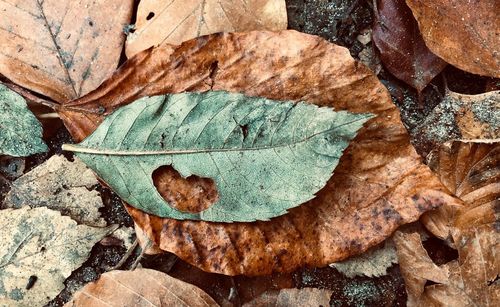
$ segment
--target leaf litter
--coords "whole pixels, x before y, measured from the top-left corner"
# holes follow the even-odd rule
[[[217,62],[214,66],[214,63],[212,63],[211,68],[213,68],[212,70],[211,77],[216,77],[218,69],[218,64]],[[89,116],[88,114],[84,116],[93,118],[97,118],[99,121],[99,116]],[[102,111],[106,112],[106,109],[102,108],[99,110],[104,110]],[[216,82],[211,82],[212,85],[216,84],[214,83]],[[32,283],[34,282],[29,282]],[[80,116],[82,116],[81,114]]]

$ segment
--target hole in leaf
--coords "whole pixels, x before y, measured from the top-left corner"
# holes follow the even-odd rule
[[[155,15],[155,13],[153,12],[151,12],[147,15],[146,20],[151,20]]]
[[[204,178],[194,175],[184,178],[171,166],[161,166],[153,172],[153,182],[160,195],[174,208],[180,211],[192,213],[197,213],[205,210],[217,202],[219,198],[215,182],[209,178]]]
[[[242,130],[243,136],[245,140],[248,134],[248,125],[239,125],[241,130]]]

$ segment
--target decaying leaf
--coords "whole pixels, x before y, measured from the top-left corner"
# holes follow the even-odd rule
[[[63,281],[87,259],[93,245],[113,230],[115,227],[95,228],[83,225],[79,225],[69,217],[61,216],[59,212],[44,208],[33,208],[24,207],[20,209],[10,209],[0,210],[0,240],[2,247],[0,251],[0,306],[43,306],[60,292],[64,287]]]
[[[119,0],[101,1],[85,0],[81,1],[71,0],[62,1],[58,0],[23,0],[19,1],[0,1],[0,31],[2,38],[0,42],[0,73],[19,85],[50,97],[59,102],[64,102],[81,96],[94,89],[115,70],[119,60],[125,36],[122,32],[124,25],[128,23],[131,17],[133,0]]]
[[[142,211],[162,217],[223,222],[266,220],[286,213],[290,209],[310,200],[326,184],[346,147],[366,121],[374,116],[370,114],[355,114],[344,111],[336,112],[328,108],[320,108],[312,104],[288,102],[278,102],[263,98],[249,97],[241,94],[218,91],[203,93],[187,93],[143,98],[116,111],[105,120],[95,132],[78,145],[65,145],[62,149],[75,151],[79,157],[125,201]],[[210,208],[190,208],[189,212],[166,202],[157,191],[151,179],[155,170],[164,165],[172,165],[185,179],[193,175],[215,180],[218,198]]]
[[[452,240],[453,233],[460,229],[472,228],[487,224],[493,223],[497,218],[500,195],[500,141],[489,143],[480,143],[460,141],[447,142],[429,154],[428,159],[428,164],[437,175],[441,181],[453,194],[462,199],[464,203],[448,204],[434,211],[425,214],[422,219],[425,225],[433,234],[442,239],[446,239],[453,246],[459,242]]]
[[[498,0],[484,0],[472,2],[468,0],[406,0],[414,15],[426,44],[431,51],[449,63],[461,69],[472,73],[500,78],[500,20],[498,16]]]
[[[174,278],[168,275],[158,271],[147,269],[137,269],[133,271],[112,271],[102,274],[98,281],[88,284],[76,293],[71,301],[64,306],[77,306],[81,307],[90,306],[190,306],[194,307],[199,306],[219,306],[210,296],[197,287]]]
[[[330,266],[336,269],[347,277],[351,278],[358,276],[379,277],[387,274],[387,269],[397,262],[396,250],[392,239],[388,239],[382,246],[374,247],[368,250],[362,254],[343,261],[330,264]]]
[[[28,108],[26,102],[21,96],[0,84],[0,155],[21,156],[28,156],[37,153],[47,151],[48,148],[42,139],[42,126]]]
[[[383,1],[377,0],[377,8],[376,21],[373,28],[373,40],[380,52],[380,57],[386,68],[399,79],[402,80],[420,92],[425,88],[430,81],[444,69],[447,64],[428,49],[423,40],[416,21],[413,17],[411,11],[406,4],[404,0],[385,0]]]
[[[414,128],[412,133],[415,137],[417,142],[434,148],[447,141],[455,139],[491,139],[500,138],[500,91],[489,92],[477,95],[467,95],[457,93],[447,90],[444,98],[440,104],[436,106],[421,124]]]
[[[418,234],[407,234],[400,232],[395,234],[395,240],[397,247],[401,271],[404,278],[408,294],[408,306],[498,306],[500,302],[500,285],[497,279],[500,273],[500,259],[497,255],[500,251],[499,230],[490,224],[468,229],[457,233],[455,239],[459,243],[457,247],[460,258],[440,266],[434,264],[423,247]],[[424,287],[427,281],[432,281],[437,284]]]
[[[134,32],[129,34],[126,44],[126,53],[129,58],[141,51],[163,43],[177,45],[187,40],[204,35],[220,32],[239,32],[255,30],[283,30],[287,28],[287,20],[285,0],[256,0],[236,1],[226,0],[213,1],[201,0],[174,0],[170,1],[142,0],[139,4],[137,12],[137,20],[134,28]]]
[[[333,292],[332,290],[309,288],[303,288],[301,289],[283,289],[279,291],[270,291],[262,294],[253,300],[243,305],[245,307],[262,307],[266,306],[287,307],[314,307],[323,306],[325,307],[330,305],[330,298]]]
[[[77,159],[73,162],[68,161],[64,156],[55,155],[45,162],[12,183],[12,186],[4,201],[3,208],[20,208],[24,206],[35,207],[40,207],[44,206],[54,210],[60,211],[62,215],[67,215],[76,221],[91,226],[105,226],[106,222],[100,216],[99,208],[104,207],[102,200],[98,192],[92,189],[99,183],[92,171],[86,167],[84,163]]]
[[[164,46],[140,53],[122,66],[115,75],[94,92],[69,104],[87,110],[87,115],[67,109],[59,111],[73,137],[80,140],[92,132],[103,117],[98,110],[106,114],[143,96],[190,91],[224,90],[279,100],[305,101],[355,113],[374,113],[377,117],[369,121],[347,148],[331,178],[315,199],[291,210],[288,214],[266,222],[242,223],[213,223],[201,221],[180,221],[153,216],[127,206],[137,225],[162,249],[174,253],[184,260],[206,271],[228,274],[264,275],[276,271],[291,271],[302,266],[323,266],[362,252],[382,241],[400,225],[414,221],[424,212],[443,204],[457,202],[445,189],[416,153],[387,90],[367,68],[353,60],[346,48],[333,45],[318,37],[292,31],[270,32],[254,32],[210,35],[186,42],[177,47]],[[193,182],[180,181],[169,188],[175,191],[196,187],[200,179]],[[170,181],[169,173],[159,173],[152,179]],[[208,193],[194,193],[197,198],[204,198]]]

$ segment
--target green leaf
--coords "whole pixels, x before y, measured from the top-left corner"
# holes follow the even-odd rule
[[[12,91],[0,83],[0,154],[14,156],[28,156],[33,154],[47,151],[48,148],[41,138],[42,134],[42,128],[39,122],[27,107],[26,103],[23,97]]]
[[[286,213],[288,209],[295,207],[313,198],[331,176],[344,150],[365,122],[371,118],[372,114],[353,114],[345,111],[335,112],[331,109],[305,103],[281,102],[220,91],[201,93],[187,93],[143,98],[116,111],[105,120],[92,135],[76,146],[65,145],[64,149],[73,151],[127,202],[138,209],[163,217],[224,222],[266,220]],[[154,186],[152,176],[153,171],[162,165],[170,165],[184,177],[194,175],[214,179],[220,199],[209,208],[199,213],[185,213],[173,208],[163,199]]]

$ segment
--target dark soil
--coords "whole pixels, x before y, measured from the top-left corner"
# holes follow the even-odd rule
[[[145,256],[140,262],[141,266],[166,272],[175,277],[199,286],[221,304],[240,305],[265,290],[295,287],[314,287],[330,289],[334,291],[330,302],[331,306],[406,306],[406,293],[403,280],[397,265],[389,269],[389,275],[377,278],[358,277],[351,280],[332,268],[301,269],[291,274],[278,274],[264,277],[252,278],[242,276],[232,277],[207,273],[191,266],[170,253],[153,256]],[[370,29],[373,22],[372,0],[287,0],[289,28],[323,37],[331,42],[347,47],[353,57],[358,58],[359,54],[366,47],[356,37],[365,30]],[[443,75],[451,89],[458,92],[474,94],[484,92],[487,87],[495,86],[491,79],[480,77],[463,72],[450,66],[421,93],[420,99],[414,89],[399,81],[382,68],[379,77],[389,90],[396,105],[400,108],[403,121],[409,132],[419,124],[440,101],[444,92]],[[90,258],[65,281],[66,287],[48,306],[61,306],[70,299],[73,293],[87,283],[95,280],[110,267],[117,264],[126,252],[123,246],[104,246],[98,243],[92,250]],[[61,125],[52,121],[46,125],[51,134],[44,136],[51,150],[47,153],[32,156],[26,159],[3,157],[0,161],[0,203],[9,188],[11,181],[40,164],[54,154],[63,154],[72,160],[72,155],[61,151],[61,144],[72,142],[68,132]],[[98,186],[105,206],[101,212],[108,224],[133,227],[133,222],[116,195],[106,187]],[[430,239],[425,244],[432,258],[439,263],[444,263],[457,257],[456,252],[437,239]],[[415,141],[416,148],[423,156],[429,151],[428,144],[421,144]],[[127,269],[137,257],[140,251],[136,251],[121,269]]]

